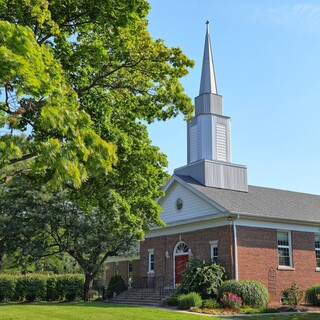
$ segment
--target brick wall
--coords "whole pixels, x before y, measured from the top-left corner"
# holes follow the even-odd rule
[[[184,241],[192,251],[194,257],[201,259],[210,259],[210,246],[209,241],[218,240],[218,254],[219,258],[218,262],[226,268],[228,278],[233,277],[233,248],[232,244],[233,240],[232,230],[232,226],[227,226],[204,229],[203,230],[171,235],[148,238],[140,244],[140,276],[143,277],[148,275],[148,249],[154,249],[154,276],[159,277],[165,277],[167,281],[171,280],[173,276],[174,258],[173,254],[176,244],[180,241]],[[165,257],[165,252],[168,251],[170,257],[169,259]]]
[[[238,275],[240,280],[249,279],[262,282],[268,289],[271,303],[279,303],[282,290],[291,286],[295,281],[303,291],[315,283],[320,283],[320,272],[316,272],[316,263],[314,247],[314,233],[291,231],[293,264],[293,270],[279,270],[278,265],[277,229],[237,226],[238,264]],[[192,251],[194,257],[201,259],[210,259],[210,241],[218,240],[218,262],[226,268],[227,278],[234,278],[233,235],[232,225],[204,229],[203,230],[171,235],[148,238],[140,244],[140,260],[133,260],[133,277],[164,277],[167,282],[173,279],[174,258],[173,254],[176,244],[180,241],[184,241]],[[154,249],[154,274],[148,274],[148,249]],[[119,271],[126,283],[128,278],[128,261],[119,262]],[[113,266],[111,262],[106,272],[107,283],[113,273]],[[170,257],[166,258],[165,251],[168,251]]]
[[[129,261],[119,261],[118,264],[118,271],[117,273],[122,277],[126,284],[127,285],[128,285],[129,273]],[[106,263],[106,270],[104,276],[105,280],[104,285],[106,285],[107,286],[110,280],[110,279],[114,274],[114,263],[112,262],[108,262],[110,263]],[[133,265],[132,270],[132,278],[136,278],[140,277],[140,261],[138,260],[132,260]]]
[[[113,272],[113,263],[109,263],[111,262],[107,263],[106,264],[105,278],[105,282],[104,285],[107,286],[108,286],[111,276],[112,278]]]
[[[277,230],[273,229],[247,227],[237,226],[238,250],[238,269],[239,279],[251,279],[260,281],[269,289],[270,303],[279,303],[282,290],[291,286],[293,282],[297,283],[300,289],[304,290],[316,283],[320,283],[320,272],[316,272],[316,263],[314,247],[314,233],[293,231],[291,232],[293,264],[293,270],[279,270],[278,265]]]

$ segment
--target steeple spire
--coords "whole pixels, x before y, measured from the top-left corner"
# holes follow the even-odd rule
[[[211,46],[209,27],[209,21],[207,21],[206,24],[206,32],[203,59],[201,78],[200,86],[199,95],[204,94],[212,93],[214,94],[218,94],[215,76],[213,58]]]
[[[248,192],[246,166],[231,163],[231,122],[229,117],[223,115],[222,100],[222,96],[217,93],[217,89],[215,77],[209,30],[209,23],[207,20],[201,80],[200,85],[200,93],[195,99],[195,111],[194,116],[191,121],[187,123],[188,156],[187,165],[175,170],[175,174],[189,176],[196,180],[204,186]]]

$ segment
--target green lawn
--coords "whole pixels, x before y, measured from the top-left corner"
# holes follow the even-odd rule
[[[320,320],[320,314],[312,313],[314,314],[298,314],[290,315],[272,314],[264,316],[254,316],[246,317],[236,316],[237,320],[239,319],[248,320]]]
[[[152,308],[121,306],[110,305],[100,302],[96,302],[82,303],[77,303],[16,303],[0,304],[0,320],[52,320],[163,320],[191,320],[220,319],[222,318],[183,313]],[[236,316],[235,319],[256,320],[320,320],[320,314],[301,314],[289,315],[272,314],[265,316]]]
[[[140,307],[114,306],[99,302],[79,303],[35,303],[29,304],[25,303],[17,304],[10,303],[6,304],[0,304],[0,320],[46,320],[48,319],[53,320],[163,320],[204,320],[203,316],[156,309]]]

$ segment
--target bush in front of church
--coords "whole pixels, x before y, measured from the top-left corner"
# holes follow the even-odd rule
[[[194,307],[201,307],[202,305],[202,299],[199,293],[193,292],[191,292],[187,294],[181,294],[178,298],[178,308],[187,310]]]
[[[115,275],[110,278],[110,279],[107,290],[107,298],[111,298],[121,293],[126,290],[126,286],[124,281],[122,277],[119,275]]]
[[[239,280],[241,281],[233,280],[228,280],[223,283],[219,289],[219,298],[221,299],[225,293],[230,292],[240,297],[243,301],[243,305],[252,307],[256,308],[265,307],[268,302],[268,292],[265,286],[261,283],[257,281],[247,280]]]
[[[191,259],[188,261],[187,268],[183,271],[182,278],[182,282],[179,288],[179,293],[183,293],[196,292],[200,294],[203,299],[210,298],[214,298],[217,296],[219,288],[223,282],[224,277],[225,273],[225,268],[211,261],[208,262],[204,260],[195,259]]]
[[[312,305],[316,306],[320,306],[320,284],[316,284],[306,290],[305,294],[305,298],[306,302],[310,303]]]

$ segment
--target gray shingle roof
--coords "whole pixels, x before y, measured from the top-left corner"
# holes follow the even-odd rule
[[[200,192],[210,199],[226,209],[228,212],[235,213],[250,214],[258,217],[277,218],[310,222],[320,222],[320,196],[316,195],[289,191],[262,187],[254,186],[249,186],[248,192],[245,192],[208,187],[202,185],[191,177],[178,175],[179,178],[181,179],[193,188]]]

